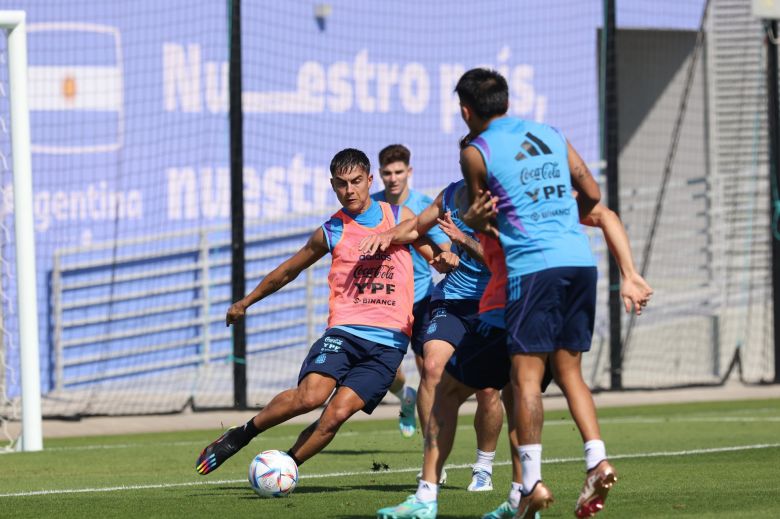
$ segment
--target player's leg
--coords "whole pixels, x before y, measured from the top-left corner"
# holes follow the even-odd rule
[[[314,410],[325,402],[335,388],[336,382],[333,377],[316,373],[310,373],[304,377],[296,388],[284,391],[275,396],[259,413],[242,426],[230,428],[201,452],[196,462],[196,471],[203,476],[213,471],[252,440],[256,436],[262,432],[291,418]]]
[[[553,502],[552,494],[543,482],[541,473],[543,408],[541,396],[547,358],[554,350],[563,326],[565,293],[568,282],[562,268],[551,268],[508,280],[508,294],[517,294],[518,298],[509,300],[506,307],[507,342],[512,364],[512,384],[515,402],[514,407],[515,426],[520,444],[519,451],[522,467],[522,496],[516,516],[523,518],[531,517],[536,511],[546,508]]]
[[[512,479],[507,499],[495,509],[484,515],[481,519],[507,519],[515,516],[522,496],[522,466],[519,453],[520,444],[517,433],[517,425],[514,415],[514,397],[512,387],[509,383],[501,390],[501,397],[506,414],[512,466]],[[544,393],[552,379],[552,372],[548,358],[542,383],[542,393]],[[533,515],[537,519],[541,516],[537,510]]]
[[[399,413],[399,430],[404,438],[412,438],[417,429],[417,423],[416,414],[417,410],[418,390],[405,384],[406,377],[399,366],[396,378],[390,390],[401,400],[401,407]],[[414,304],[413,309],[414,322],[410,342],[410,347],[413,352],[418,373],[422,374],[423,366],[423,359],[422,361],[424,338],[430,319],[429,309],[430,301],[430,295]]]
[[[348,387],[341,386],[328,403],[319,419],[304,430],[288,453],[299,466],[304,462],[319,452],[329,444],[340,428],[351,416],[365,407],[365,403],[355,391]]]
[[[581,353],[560,349],[555,352],[554,361],[556,372],[556,381],[566,396],[569,409],[581,435],[584,446],[586,469],[586,479],[575,507],[576,517],[591,517],[603,508],[608,492],[617,480],[617,476],[613,466],[607,460],[605,444],[601,438],[597,416],[591,393],[581,376]]]
[[[433,404],[435,394],[435,390],[441,379],[444,367],[454,351],[453,345],[445,341],[439,340],[431,340],[424,344],[423,366],[417,400],[418,412],[420,419],[422,431],[427,431],[427,424]]]
[[[466,399],[474,393],[474,389],[464,385],[445,372],[437,386],[430,417],[425,434],[424,450],[423,481],[439,481],[444,463],[451,451],[457,427],[457,420],[459,408]]]
[[[457,426],[458,411],[461,405],[475,391],[456,380],[447,373],[443,373],[441,380],[435,389],[434,401],[425,432],[423,468],[416,492],[398,505],[377,510],[377,518],[384,519],[421,518],[436,518],[438,492],[443,471],[443,465],[451,451]]]
[[[595,407],[590,390],[582,378],[581,365],[582,353],[590,350],[595,312],[597,272],[595,268],[570,268],[567,273],[568,283],[564,301],[565,307],[564,322],[558,343],[563,347],[556,350],[553,359],[557,381],[565,395],[571,413],[580,432],[584,446],[586,473],[585,481],[575,507],[575,514],[579,517],[591,517],[602,509],[610,488],[617,482],[617,475],[611,464],[607,461],[606,448],[601,436]]]
[[[493,491],[492,478],[492,472],[493,462],[495,458],[496,448],[503,423],[503,412],[499,390],[492,388],[486,388],[476,392],[477,406],[474,421],[477,443],[476,459],[472,471],[472,479],[466,490],[471,491]]]
[[[423,368],[420,385],[418,392],[418,411],[423,432],[427,427],[427,420],[433,403],[435,388],[441,378],[445,365],[452,355],[454,349],[460,345],[466,335],[470,331],[471,321],[475,317],[478,310],[478,300],[439,300],[431,303],[430,317],[430,323],[426,331],[423,349]]]
[[[348,368],[339,380],[339,387],[327,405],[319,419],[302,432],[295,444],[288,452],[295,461],[302,463],[325,447],[332,439],[343,423],[361,409],[370,415],[385,396],[394,379],[397,370],[405,354],[397,348],[379,344],[354,336],[350,335],[345,337],[343,347],[349,351]]]
[[[406,385],[406,377],[399,365],[394,381],[388,391],[393,394],[399,399],[400,403],[399,419],[398,426],[402,436],[406,438],[411,438],[414,434],[416,430],[416,412],[417,390],[410,386]]]
[[[203,475],[213,471],[260,433],[293,417],[313,410],[325,403],[335,387],[336,383],[349,368],[350,362],[346,350],[352,349],[347,339],[334,332],[327,332],[313,344],[302,364],[296,388],[284,391],[275,396],[258,414],[242,426],[231,428],[204,449],[196,461],[196,471]]]
[[[509,492],[506,500],[500,504],[497,508],[487,514],[483,515],[482,519],[508,519],[513,517],[516,513],[521,498],[522,482],[522,469],[518,449],[519,445],[515,421],[513,416],[514,402],[512,387],[510,383],[501,390],[501,396],[507,419],[507,435],[509,441],[512,465],[512,478]]]
[[[406,377],[403,371],[400,366],[399,366],[392,384],[389,389],[389,393],[396,395],[401,401],[402,399],[399,393],[403,390],[406,383]]]
[[[541,384],[543,379],[546,360],[546,353],[525,353],[512,355],[512,385],[515,402],[514,407],[515,426],[519,444],[518,452],[520,456],[522,468],[523,497],[518,510],[519,517],[531,517],[534,512],[547,506],[552,499],[550,493],[541,482],[542,430],[544,416],[541,395]]]
[[[590,391],[581,374],[581,352],[558,349],[553,355],[553,362],[556,372],[556,381],[560,387],[565,397],[573,419],[580,432],[583,443],[600,439],[600,432],[595,405]]]

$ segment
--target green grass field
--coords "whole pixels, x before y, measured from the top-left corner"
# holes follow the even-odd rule
[[[247,465],[257,451],[275,448],[287,450],[302,426],[281,426],[260,436],[217,471],[203,478],[193,471],[198,451],[219,434],[217,429],[170,433],[46,440],[44,452],[0,454],[0,517],[255,517],[332,518],[375,517],[375,509],[400,502],[416,488],[415,477],[421,462],[422,438],[401,439],[394,421],[347,422],[329,448],[302,466],[297,490],[287,498],[265,499],[257,497],[246,482]],[[603,435],[620,478],[599,518],[624,518],[663,517],[710,518],[721,517],[780,518],[780,400],[612,408],[600,410]],[[455,448],[448,462],[449,482],[439,494],[439,517],[473,519],[504,500],[510,481],[508,446],[503,432],[497,455],[493,492],[470,493],[465,490],[476,451],[472,416],[461,417]],[[543,517],[573,517],[573,506],[583,480],[582,446],[568,412],[547,412],[544,436],[544,477],[557,499]]]

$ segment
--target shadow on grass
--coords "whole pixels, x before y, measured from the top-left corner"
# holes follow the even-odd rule
[[[404,485],[382,484],[362,484],[346,486],[341,485],[337,487],[329,486],[318,486],[306,485],[296,488],[295,493],[297,495],[306,494],[327,493],[331,494],[335,492],[350,492],[356,490],[388,492],[409,492],[415,489],[415,485]]]
[[[474,519],[475,515],[463,515],[437,514],[437,519]],[[341,516],[340,514],[339,519],[366,519],[366,515],[349,515]]]
[[[320,494],[325,493],[331,494],[358,490],[388,492],[396,493],[409,492],[414,492],[415,485],[404,485],[378,484],[363,484],[347,486],[341,485],[337,487],[329,486],[322,486],[306,485],[297,487],[294,492],[295,495]],[[207,497],[231,495],[244,494],[237,497],[248,499],[257,499],[258,497],[248,485],[240,485],[220,486],[214,487],[208,492],[191,493],[189,497]]]
[[[335,449],[323,451],[317,454],[318,457],[323,456],[332,455],[336,455],[340,456],[345,455],[353,455],[376,454],[384,454],[390,452],[395,452],[384,449],[382,450],[368,450],[360,449],[352,450],[340,449],[342,450]],[[400,450],[396,452],[405,452],[407,451]]]

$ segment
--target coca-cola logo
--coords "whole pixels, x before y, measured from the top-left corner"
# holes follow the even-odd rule
[[[393,279],[394,275],[394,266],[386,264],[374,265],[366,266],[358,264],[353,271],[353,279]]]
[[[561,172],[557,162],[547,162],[540,167],[532,168],[522,168],[520,175],[521,184],[527,184],[534,181],[557,178],[560,178]]]

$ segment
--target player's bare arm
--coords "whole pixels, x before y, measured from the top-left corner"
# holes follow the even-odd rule
[[[412,244],[424,259],[434,268],[439,272],[443,274],[455,269],[459,264],[459,260],[458,256],[450,252],[450,242],[438,244],[431,239],[427,234],[422,234]]]
[[[240,300],[232,304],[229,308],[226,315],[226,326],[229,326],[245,316],[245,312],[248,307],[280,289],[292,281],[303,271],[328,253],[328,247],[322,228],[318,228],[310,237],[306,244],[297,252],[264,277],[254,290]]]
[[[484,253],[482,248],[478,241],[465,234],[458,228],[451,218],[450,212],[446,212],[441,218],[437,219],[439,226],[442,230],[450,239],[452,243],[457,245],[463,249],[470,256],[481,263],[485,264]]]
[[[622,221],[614,211],[599,203],[591,211],[581,222],[586,225],[600,228],[604,235],[611,253],[616,260],[621,274],[621,294],[627,314],[633,309],[637,315],[641,315],[643,309],[647,304],[654,291],[636,269],[634,262],[629,240]]]
[[[413,242],[418,238],[419,234],[417,230],[417,218],[413,212],[407,207],[402,207],[400,215],[400,223],[389,230],[362,239],[358,247],[361,252],[368,254],[373,254],[378,251],[384,251],[391,245],[396,245],[409,244]]]
[[[480,190],[477,195],[471,203],[467,211],[461,215],[461,220],[474,229],[478,222],[488,222],[488,226],[482,231],[498,239],[498,230],[495,221],[497,214],[497,209],[498,197],[493,197],[489,191],[484,190]]]
[[[443,197],[444,191],[441,191],[430,205],[417,215],[417,228],[418,232],[421,236],[427,233],[437,224],[437,219],[443,215]]]
[[[568,156],[568,163],[570,171],[573,189],[578,192],[578,204],[580,219],[585,218],[600,201],[601,197],[600,189],[596,181],[584,161],[571,144],[567,142]]]
[[[472,203],[480,191],[487,191],[487,170],[482,156],[478,150],[472,146],[465,146],[460,153],[460,164],[462,173],[468,190],[469,202]]]

